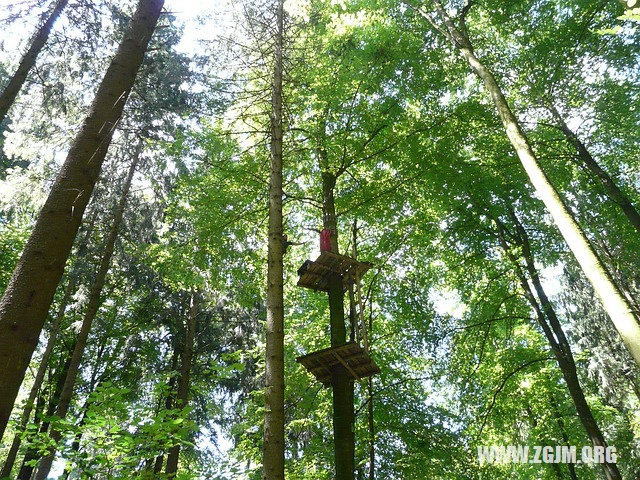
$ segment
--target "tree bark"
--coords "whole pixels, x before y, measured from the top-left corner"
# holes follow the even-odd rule
[[[462,29],[457,28],[444,9],[440,0],[434,0],[438,12],[444,21],[446,29],[436,26],[452,43],[459,51],[474,72],[483,82],[497,109],[509,139],[517,154],[532,184],[547,208],[565,240],[594,289],[636,363],[640,366],[640,323],[634,314],[632,307],[613,280],[611,275],[547,176],[535,155],[527,137],[509,106],[492,72],[475,56],[472,45],[464,27],[464,19],[461,19]],[[435,27],[435,23],[430,15],[423,13]]]
[[[31,43],[27,51],[22,58],[17,69],[5,87],[0,95],[0,124],[4,121],[10,108],[13,104],[26,79],[28,74],[35,64],[38,56],[48,39],[53,26],[55,22],[67,4],[69,0],[57,0],[51,12],[32,38]]]
[[[178,387],[175,408],[182,409],[187,406],[190,382],[190,374],[192,366],[194,353],[194,343],[197,325],[197,318],[199,311],[198,302],[196,298],[196,294],[192,292],[190,308],[185,330],[185,337],[182,354],[180,374],[178,382]],[[172,447],[169,451],[167,458],[166,470],[165,471],[167,478],[171,479],[175,477],[178,465],[180,450],[179,444]]]
[[[584,144],[575,133],[568,126],[554,105],[549,105],[549,109],[554,119],[570,144],[576,149],[580,162],[597,178],[611,200],[620,207],[626,217],[634,229],[640,234],[640,215],[626,195],[622,191],[606,171],[598,164]]]
[[[269,213],[267,294],[266,303],[267,312],[266,331],[264,438],[263,443],[263,480],[284,480],[285,446],[284,421],[284,319],[283,296],[283,248],[284,244],[282,210],[282,164],[283,120],[282,115],[283,53],[284,15],[283,0],[277,0],[277,28],[274,51],[274,62],[271,122],[270,196]]]
[[[353,429],[354,417],[354,383],[343,366],[337,366],[332,373],[334,449],[336,476],[336,480],[353,480],[355,471],[355,441]],[[340,275],[333,275],[329,283],[328,293],[330,312],[331,346],[336,347],[346,343],[346,335],[343,280]],[[323,202],[323,227],[332,232],[330,245],[332,252],[338,253],[338,235],[334,193],[337,176],[325,170],[322,174]]]
[[[29,362],[37,344],[39,336],[88,202],[96,182],[114,131],[122,114],[124,105],[134,82],[165,0],[140,0],[136,11],[98,89],[89,113],[72,144],[66,160],[39,215],[30,237],[0,302],[0,437],[4,431]]]
[[[122,220],[130,187],[142,149],[140,144],[131,163],[115,212],[113,222],[106,241],[95,281],[91,289],[87,306],[80,331],[77,337],[76,344],[72,354],[71,362],[55,413],[58,418],[65,419],[73,396],[73,392],[92,325],[102,301],[102,292],[110,266],[120,225]],[[55,456],[55,448],[54,446],[42,460],[34,480],[46,480]],[[57,443],[60,439],[62,434],[54,429],[51,434],[52,439]]]

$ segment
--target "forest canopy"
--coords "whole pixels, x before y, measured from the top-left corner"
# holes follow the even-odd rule
[[[632,480],[640,477],[640,7],[635,0],[113,0],[0,0],[0,479],[237,479]]]

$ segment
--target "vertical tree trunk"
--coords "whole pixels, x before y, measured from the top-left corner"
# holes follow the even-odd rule
[[[554,105],[550,105],[549,109],[559,128],[563,133],[570,144],[576,149],[580,162],[597,178],[611,200],[620,207],[626,217],[635,230],[640,234],[640,215],[631,202],[605,170],[598,164],[584,144],[572,130],[568,126]]]
[[[464,27],[464,18],[461,19],[462,29],[457,28],[444,9],[440,0],[433,0],[438,12],[446,24],[445,28],[436,26],[460,52],[471,68],[483,82],[497,109],[509,139],[517,154],[531,182],[547,208],[565,240],[594,289],[636,363],[640,366],[640,323],[633,313],[631,306],[614,281],[593,247],[543,170],[531,147],[527,137],[509,106],[492,72],[475,56],[472,45]],[[420,12],[434,25],[434,20],[427,14]]]
[[[20,424],[15,435],[10,449],[0,474],[0,478],[8,477],[13,467],[22,439],[22,432],[26,429],[32,410],[33,404],[40,389],[45,376],[51,354],[55,346],[62,321],[69,301],[75,290],[76,280],[76,276],[71,273],[64,294],[55,316],[45,350],[40,360],[40,363],[24,409],[21,418]],[[86,252],[90,236],[92,232],[97,216],[97,208],[86,229],[86,231],[78,248],[77,253],[78,258],[82,258]]]
[[[141,152],[141,143],[131,163],[115,212],[113,222],[106,240],[95,281],[91,289],[87,306],[80,331],[72,355],[71,363],[69,369],[55,414],[60,418],[65,419],[73,396],[73,392],[92,325],[101,303],[102,292],[110,266],[120,225],[122,220],[130,187]],[[55,456],[55,447],[53,447],[46,456],[42,458],[41,462],[34,480],[46,480]],[[61,433],[54,430],[51,434],[52,439],[57,442],[61,439]]]
[[[0,95],[0,123],[3,122],[10,108],[13,104],[26,79],[29,72],[35,64],[37,57],[47,41],[53,26],[55,22],[67,4],[69,0],[56,0],[53,8],[51,12],[32,38],[31,43],[27,51],[22,58],[16,71],[7,84]]]
[[[339,365],[332,372],[334,446],[336,480],[353,480],[355,471],[355,442],[353,429],[354,417],[354,384],[345,368]],[[330,314],[331,346],[336,347],[346,343],[346,335],[343,280],[340,275],[333,275],[330,281],[328,291]],[[323,227],[331,231],[331,251],[338,254],[338,235],[334,193],[336,178],[334,174],[324,171],[322,175],[323,201]]]
[[[195,293],[192,293],[189,313],[185,329],[185,337],[182,354],[180,373],[176,398],[176,408],[181,409],[187,407],[190,381],[190,375],[194,353],[194,343],[197,325],[197,317],[199,312],[199,308]],[[175,478],[177,470],[180,450],[180,445],[175,445],[169,451],[167,458],[167,463],[165,472],[168,479]]]
[[[282,116],[283,54],[284,15],[283,0],[277,0],[277,28],[274,51],[274,64],[271,121],[271,151],[268,250],[267,294],[266,302],[267,314],[266,331],[264,439],[263,444],[263,480],[284,480],[285,437],[284,432],[284,320],[283,297],[283,249],[282,188],[282,164],[283,120]]]
[[[0,437],[4,431],[25,373],[34,350],[81,221],[99,174],[114,131],[122,114],[124,105],[132,87],[165,0],[140,0],[136,11],[99,87],[88,115],[72,144],[66,160],[39,215],[30,237],[0,302]]]

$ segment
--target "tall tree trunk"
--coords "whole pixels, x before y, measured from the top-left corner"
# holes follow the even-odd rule
[[[576,367],[571,349],[554,309],[541,284],[529,246],[528,238],[521,225],[517,226],[519,243],[523,248],[523,257],[526,263],[526,269],[538,295],[538,300],[534,295],[518,260],[512,252],[504,234],[504,227],[497,221],[500,241],[505,252],[513,264],[525,295],[535,312],[538,322],[549,342],[577,411],[580,420],[593,445],[606,447],[606,443],[588,404],[578,378]],[[602,465],[607,480],[622,480],[616,464],[604,463]]]
[[[334,450],[336,475],[336,480],[353,480],[355,469],[355,442],[353,429],[354,417],[354,383],[343,366],[337,366],[332,373]],[[329,283],[328,298],[329,296],[330,318],[331,346],[336,347],[346,343],[346,335],[343,280],[340,275],[333,275]],[[332,252],[338,253],[338,235],[334,193],[337,176],[325,170],[322,174],[323,202],[323,227],[332,232],[330,245]]]
[[[284,319],[283,296],[283,248],[284,244],[282,210],[282,146],[283,138],[282,97],[284,13],[283,0],[277,0],[277,28],[274,51],[274,64],[271,120],[270,191],[268,246],[267,294],[266,303],[267,312],[266,333],[264,438],[263,443],[263,480],[284,480],[285,441],[284,428]]]
[[[509,139],[517,154],[532,184],[543,201],[568,245],[594,289],[636,363],[640,366],[640,323],[633,313],[632,307],[622,293],[570,211],[548,178],[535,155],[527,137],[509,106],[493,74],[475,55],[464,25],[464,18],[461,18],[462,29],[458,29],[444,9],[440,0],[433,0],[438,12],[447,27],[438,26],[430,15],[421,12],[436,28],[448,38],[466,60],[471,68],[483,82],[497,109]]]
[[[606,443],[603,435],[584,396],[584,392],[580,384],[574,359],[568,341],[553,307],[544,290],[539,277],[530,248],[528,239],[525,235],[523,245],[523,252],[528,272],[541,305],[555,335],[562,354],[556,356],[577,411],[579,417],[593,445],[606,447]],[[621,480],[622,478],[616,464],[603,463],[602,467],[608,480]]]
[[[56,411],[56,416],[62,419],[66,417],[71,401],[75,384],[92,325],[101,303],[102,292],[110,266],[120,225],[122,220],[130,187],[141,152],[141,143],[131,163],[114,215],[114,219],[107,238],[94,284],[91,289],[87,306],[80,331],[77,337],[76,344],[72,354],[71,362]],[[53,447],[46,456],[42,458],[41,462],[34,480],[46,480],[55,456],[55,447]],[[60,439],[62,434],[54,429],[51,434],[52,439],[57,443]]]
[[[0,302],[0,437],[4,431],[29,362],[37,345],[38,339],[88,202],[98,177],[114,131],[122,114],[124,106],[137,74],[165,0],[140,0],[136,11],[99,87],[88,115],[73,142],[66,160],[39,215],[30,237]]]
[[[48,366],[50,357],[57,340],[57,338],[67,305],[75,290],[76,282],[76,275],[70,274],[68,282],[64,294],[56,313],[51,329],[45,350],[40,360],[39,366],[24,409],[21,418],[20,424],[15,435],[10,449],[0,474],[0,478],[8,477],[13,467],[22,439],[22,432],[26,429],[31,413],[34,402],[42,385]],[[98,210],[96,209],[86,229],[77,251],[77,257],[80,258],[84,257],[95,222]]]
[[[620,207],[626,217],[635,230],[640,234],[640,215],[631,202],[605,170],[598,164],[584,144],[575,133],[568,126],[558,111],[552,103],[548,108],[557,124],[559,129],[563,132],[568,142],[576,149],[579,159],[583,166],[587,169],[597,178],[611,200]]]
[[[176,408],[181,409],[187,406],[190,382],[190,374],[192,366],[194,353],[194,343],[197,325],[197,317],[199,312],[199,308],[196,293],[192,293],[190,308],[185,330],[185,337],[182,354],[180,373],[176,398]],[[169,451],[167,458],[167,463],[165,472],[168,478],[175,478],[177,470],[180,450],[179,444],[172,447]]]
[[[31,39],[31,43],[27,51],[22,58],[16,71],[7,84],[0,95],[0,123],[3,122],[10,108],[13,104],[26,79],[28,74],[35,64],[38,56],[48,39],[53,26],[55,22],[67,4],[69,0],[57,0],[53,8],[48,16]]]

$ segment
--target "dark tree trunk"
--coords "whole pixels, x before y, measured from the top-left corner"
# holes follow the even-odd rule
[[[46,417],[51,417],[54,413],[60,397],[66,376],[70,367],[71,359],[71,351],[67,357],[62,360],[55,375],[51,376],[57,380],[47,408]],[[33,460],[37,460],[40,456],[38,449],[31,447],[27,449],[16,479],[21,480],[29,480],[34,470],[33,466],[26,464]],[[49,421],[44,420],[40,425],[38,432],[40,434],[45,434],[49,427]]]
[[[336,480],[353,480],[355,471],[355,442],[353,429],[354,417],[354,383],[343,366],[337,366],[332,373],[334,449],[336,474]],[[346,335],[343,280],[340,275],[334,275],[330,282],[328,294],[330,313],[331,346],[336,347],[346,343]],[[334,193],[336,179],[335,175],[325,171],[322,175],[323,199],[323,227],[331,231],[331,251],[338,254],[338,235]]]
[[[88,202],[98,177],[115,128],[120,120],[125,102],[132,87],[165,0],[140,0],[136,11],[99,87],[88,115],[73,142],[66,160],[39,215],[30,237],[0,302],[0,437],[4,431],[19,389],[37,342]]]
[[[56,411],[56,416],[63,419],[65,418],[72,400],[75,383],[78,375],[92,325],[102,301],[102,292],[110,266],[120,225],[122,220],[130,187],[141,152],[141,145],[137,150],[132,161],[114,214],[114,218],[106,240],[95,281],[91,289],[88,302],[81,326],[72,355],[71,364],[64,385]],[[55,456],[55,446],[42,460],[34,480],[46,480]],[[54,430],[51,434],[52,439],[57,442],[61,439],[61,433]]]
[[[561,435],[564,445],[571,445],[570,440],[567,434],[565,426],[556,401],[553,395],[554,394],[550,394],[550,401],[557,424],[560,431]],[[567,464],[571,480],[578,480],[574,463],[569,463]]]
[[[497,220],[500,241],[504,250],[513,264],[525,295],[535,312],[540,326],[545,334],[557,361],[581,422],[593,445],[606,447],[606,443],[587,402],[578,378],[574,359],[570,347],[555,311],[542,286],[534,262],[526,232],[514,214],[511,215],[516,225],[518,245],[522,247],[522,255],[525,261],[525,267],[538,295],[538,300],[533,294],[518,259],[514,256],[506,239],[504,227]],[[616,464],[603,463],[602,466],[607,480],[622,480]]]
[[[570,144],[576,149],[579,159],[583,166],[587,169],[597,178],[611,200],[620,207],[625,216],[636,231],[640,234],[640,215],[626,195],[622,191],[606,171],[598,164],[584,144],[572,130],[568,126],[554,105],[550,105],[549,109],[554,119]]]
[[[0,479],[10,476],[19,449],[21,444],[22,435],[28,424],[31,414],[34,402],[40,390],[48,367],[49,359],[54,348],[67,305],[75,288],[75,278],[71,277],[68,283],[62,300],[58,308],[51,330],[45,351],[41,357],[39,367],[22,414],[20,423],[15,434],[0,475]]]
[[[185,337],[182,354],[180,373],[177,392],[175,408],[182,409],[187,406],[190,382],[190,374],[192,366],[194,353],[194,343],[197,325],[197,318],[199,308],[195,293],[192,292],[190,309],[185,328]],[[172,447],[169,451],[167,458],[167,463],[165,472],[168,478],[175,478],[178,465],[180,450],[179,444]]]
[[[174,390],[176,382],[176,375],[171,374],[168,384],[167,395],[164,401],[164,406],[165,410],[169,410],[172,408],[175,394]],[[176,335],[173,342],[173,352],[171,360],[169,372],[175,372],[177,371],[179,355],[179,344]],[[160,454],[155,459],[153,463],[153,473],[157,474],[161,473],[164,462],[164,455]],[[162,408],[161,404],[158,408]]]
[[[274,62],[271,122],[271,143],[269,209],[268,255],[267,289],[266,306],[267,310],[266,333],[264,437],[263,444],[263,480],[284,480],[285,446],[284,419],[284,325],[283,290],[283,250],[284,244],[282,210],[282,184],[283,120],[282,116],[283,56],[283,43],[284,15],[283,0],[277,0],[277,28],[274,46]]]
[[[38,29],[32,39],[29,48],[22,58],[16,71],[9,81],[0,95],[0,123],[3,122],[10,108],[13,104],[29,73],[35,64],[38,56],[48,39],[53,26],[55,22],[67,4],[69,0],[57,0],[50,14]]]
[[[104,350],[108,347],[101,348],[96,357],[93,371],[86,394],[86,399],[81,409],[82,415],[79,422],[76,423],[77,432],[71,447],[71,451],[76,453],[80,451],[83,432],[83,427],[87,421],[88,413],[93,404],[94,400],[92,394],[96,391],[108,380],[110,371],[112,372],[113,361],[116,359],[125,343],[127,337],[121,336],[113,350],[104,362],[102,361]],[[67,479],[74,466],[73,464],[67,464],[66,469],[63,477]],[[98,369],[104,365],[104,372],[98,377]]]

